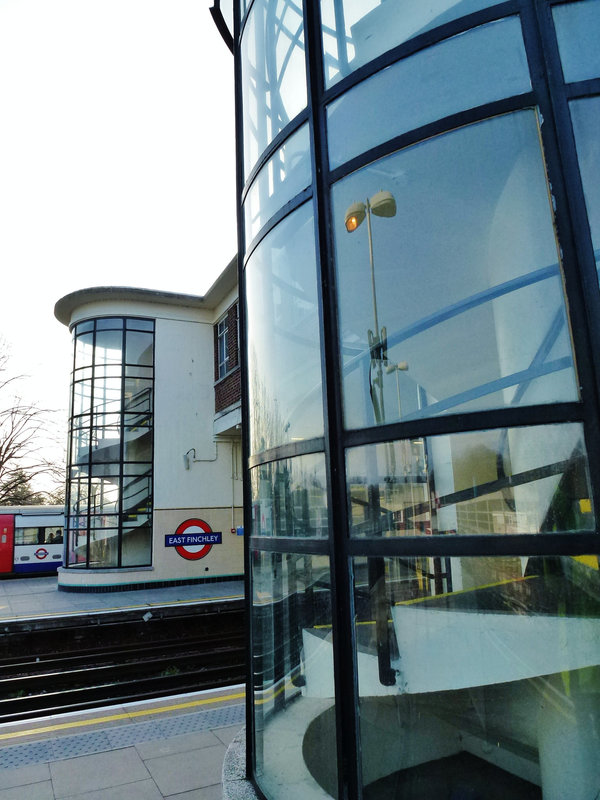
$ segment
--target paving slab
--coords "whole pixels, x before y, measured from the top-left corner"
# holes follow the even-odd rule
[[[219,783],[221,779],[222,765],[226,750],[225,745],[220,745],[151,759],[144,762],[146,767],[162,793],[166,797],[175,794],[206,787]]]
[[[123,786],[150,778],[149,772],[133,746],[119,750],[93,754],[50,763],[50,771],[56,800],[101,789]]]

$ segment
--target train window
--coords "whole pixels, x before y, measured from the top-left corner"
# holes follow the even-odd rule
[[[41,527],[31,527],[27,528],[15,528],[15,545],[61,544],[63,540],[63,531],[62,527],[53,527],[49,528]]]

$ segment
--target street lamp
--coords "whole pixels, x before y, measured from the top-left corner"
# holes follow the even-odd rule
[[[374,324],[374,330],[368,329],[368,339],[371,359],[370,372],[376,367],[376,378],[371,382],[370,393],[376,424],[385,423],[383,383],[383,364],[387,362],[387,344],[386,329],[379,326],[374,265],[373,245],[371,215],[390,218],[396,215],[396,202],[390,191],[380,191],[364,202],[356,202],[349,206],[345,215],[345,228],[350,233],[354,232],[366,218],[367,225]],[[396,681],[395,671],[391,666],[391,647],[388,622],[388,604],[385,585],[386,580],[385,563],[383,557],[375,557],[368,560],[368,575],[369,591],[374,607],[379,678],[381,684],[385,686],[394,686]],[[378,483],[373,480],[369,491],[371,512],[375,523],[378,528],[381,518],[381,509]],[[392,444],[391,453],[386,449],[386,457],[388,461],[388,475],[391,475],[390,462],[395,462]],[[372,449],[370,457],[374,457]]]
[[[374,324],[374,330],[368,330],[368,339],[371,358],[371,368],[376,367],[377,375],[373,382],[378,390],[378,397],[371,391],[371,395],[376,422],[381,425],[385,420],[383,390],[383,373],[382,368],[383,362],[387,361],[387,352],[386,329],[379,326],[375,278],[371,215],[390,218],[396,216],[396,200],[390,191],[379,191],[364,202],[355,202],[348,207],[345,214],[345,229],[350,233],[354,232],[366,218],[368,240]]]

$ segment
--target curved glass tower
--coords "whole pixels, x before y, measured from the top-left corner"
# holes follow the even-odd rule
[[[144,566],[152,564],[152,506],[154,319],[106,317],[78,322],[74,327],[74,365],[72,377],[67,497],[67,568],[99,569]]]
[[[240,280],[246,348],[247,525],[252,660],[248,732],[249,772],[266,798],[531,798],[583,800],[600,792],[600,584],[597,521],[600,516],[600,299],[597,268],[600,250],[600,1],[378,0],[240,0],[234,3],[238,135]]]

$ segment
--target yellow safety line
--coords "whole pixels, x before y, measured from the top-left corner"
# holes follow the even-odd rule
[[[79,720],[23,730],[0,734],[0,740],[5,740],[23,737],[36,734],[50,733],[50,732],[94,725],[110,722],[159,714],[171,711],[197,707],[204,705],[236,700],[245,698],[245,691],[232,694],[195,700],[183,703],[110,715],[91,719]]]

